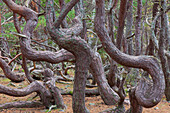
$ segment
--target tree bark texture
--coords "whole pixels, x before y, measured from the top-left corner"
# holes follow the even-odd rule
[[[159,1],[157,0],[154,1],[153,10],[153,15],[152,13],[153,18],[153,20],[156,15],[158,11],[159,3]],[[151,38],[149,41],[149,55],[153,55],[154,57],[154,44]],[[156,21],[155,31],[154,29],[155,37],[157,33],[158,24],[158,21]]]
[[[138,2],[137,10],[137,14],[135,28],[135,45],[136,51],[135,55],[140,55],[141,53],[141,26],[142,12],[142,0],[136,0],[138,1],[137,4]]]
[[[24,81],[24,76],[18,75],[12,72],[10,68],[6,62],[1,58],[0,59],[0,66],[2,69],[4,73],[7,78],[14,82],[20,82]]]
[[[79,1],[73,0],[68,3],[66,10],[64,9],[63,11],[65,12],[61,12],[59,17],[58,17],[56,22],[55,25],[56,25],[55,28],[50,25],[49,18],[49,13],[46,15],[47,21],[47,25],[50,36],[51,36],[55,43],[72,53],[75,57],[76,61],[75,74],[74,82],[73,97],[73,112],[76,113],[87,113],[89,112],[85,106],[85,93],[86,79],[88,72],[89,67],[91,62],[92,54],[90,53],[92,53],[90,48],[84,40],[77,36],[78,35],[80,34],[83,29],[83,25],[78,15],[73,21],[76,23],[71,28],[63,30],[62,29],[58,30],[57,28],[60,23],[59,22],[63,20],[72,7]],[[50,11],[50,7],[48,6],[47,6],[47,12],[51,12]]]
[[[25,101],[18,101],[20,102],[15,102],[7,103],[0,105],[0,109],[4,109],[15,108],[31,108],[42,107],[43,105],[41,102],[37,101],[29,101],[23,102]]]
[[[126,37],[132,36],[132,32],[133,18],[133,13],[132,15],[133,7],[133,0],[129,0],[127,4],[127,16],[126,20],[127,18],[126,25]],[[128,53],[129,55],[133,55],[133,37],[131,37],[131,38],[127,40],[128,44]]]
[[[109,6],[108,7],[110,8],[108,12],[108,29],[109,35],[113,43],[115,44],[114,37],[114,30],[113,32],[114,28],[114,20],[113,11],[115,7],[116,9],[116,5],[118,1],[116,0],[115,0],[113,4],[113,0],[110,0],[109,2]],[[116,77],[117,71],[117,63],[113,60],[111,58],[110,63],[110,67],[109,72],[107,76],[108,78],[108,82],[111,88],[112,87],[116,85],[116,79],[117,75]]]
[[[72,54],[69,52],[63,49],[57,52],[43,51],[37,51],[32,49],[30,45],[31,41],[30,37],[38,22],[38,14],[32,10],[26,7],[20,6],[16,4],[11,0],[3,0],[6,4],[13,12],[18,14],[22,16],[26,19],[26,24],[24,28],[23,33],[23,34],[28,37],[26,38],[21,37],[20,39],[20,43],[22,54],[28,59],[34,61],[46,61],[52,63],[58,63],[63,61],[67,61],[69,59],[74,58]]]
[[[36,92],[40,95],[41,101],[42,102],[44,106],[48,107],[52,106],[51,105],[50,101],[52,97],[49,91],[47,90],[46,89],[42,83],[37,81],[32,82],[29,86],[28,86],[22,89],[13,89],[6,86],[0,85],[0,93],[5,94],[10,96],[21,97],[28,95],[34,92]]]
[[[93,58],[92,61],[91,66],[90,64],[90,69],[97,83],[99,88],[100,94],[105,103],[105,104],[109,105],[113,105],[117,103],[119,99],[119,97],[109,85],[105,75],[104,74],[104,69],[103,67],[101,58],[99,54],[97,53],[95,53]]]
[[[106,51],[111,57],[113,59],[120,64],[125,66],[137,68],[141,68],[146,71],[152,76],[153,82],[153,86],[151,89],[150,93],[145,94],[147,87],[144,88],[143,81],[140,81],[139,85],[136,87],[135,94],[137,100],[140,105],[146,107],[152,107],[159,103],[160,102],[163,95],[164,94],[165,84],[163,73],[156,58],[148,56],[131,56],[123,53],[118,49],[116,47],[112,42],[106,30],[105,25],[104,18],[105,20],[105,13],[104,0],[96,0],[96,9],[95,26],[95,30],[102,43],[103,46]],[[147,84],[146,86],[148,86]]]
[[[131,106],[130,109],[127,110],[126,113],[142,113],[142,106],[138,104],[138,102],[135,96],[135,89],[131,89],[129,93],[130,102]]]
[[[120,51],[121,50],[123,35],[124,31],[123,33],[124,27],[126,14],[127,8],[127,0],[121,0],[120,7],[119,16],[118,21],[119,19],[119,24],[116,38],[117,40],[116,41],[117,47]]]
[[[64,103],[63,98],[61,94],[59,89],[55,85],[56,80],[55,80],[53,71],[51,69],[47,68],[48,69],[45,69],[43,73],[44,77],[44,80],[45,84],[49,89],[54,99],[55,103],[56,106],[57,104],[57,108],[62,108],[62,109],[66,108],[66,105]]]
[[[65,7],[65,1],[63,0],[59,0],[60,7],[60,11],[62,11]],[[67,26],[67,21],[65,17],[64,20],[63,20],[61,25],[63,29],[64,28],[67,28],[68,24]]]
[[[89,47],[86,45],[88,44],[78,37],[76,35],[80,34],[82,29],[82,25],[79,19],[74,19],[75,23],[80,23],[74,25],[73,28],[67,29],[63,29],[61,34],[58,30],[54,29],[51,29],[54,31],[49,31],[50,34],[53,40],[62,47],[67,49],[73,53],[80,63],[77,63],[77,65],[80,65],[79,68],[77,66],[76,76],[77,77],[80,77],[81,83],[77,89],[75,87],[74,92],[78,93],[76,94],[74,94],[73,99],[76,99],[76,101],[79,97],[80,101],[77,103],[81,103],[82,101],[82,104],[79,104],[79,105],[76,103],[72,104],[76,106],[74,106],[75,113],[77,110],[76,108],[79,108],[78,111],[81,110],[85,112],[89,112],[85,109],[84,104],[84,86],[86,78],[85,76],[87,73],[87,68],[89,64],[90,64],[90,60],[89,57],[91,53],[89,50]],[[31,13],[28,15],[32,15],[30,19],[27,19],[30,17],[25,17],[27,20],[27,23],[24,29],[24,36],[25,34],[28,38],[21,37],[21,44],[23,48],[24,48],[22,52],[24,53],[25,51],[24,57],[25,55],[28,59],[35,60],[42,60],[51,62],[55,63],[53,61],[57,62],[55,58],[59,58],[54,56],[59,55],[57,54],[53,54],[53,56],[51,52],[40,52],[40,53],[35,51],[30,48],[30,36],[37,23],[37,17],[36,12],[33,11],[29,9],[25,8],[24,12]],[[17,13],[18,13],[22,15],[25,15],[21,13],[22,11],[24,9],[22,9],[23,7],[17,5],[11,1],[4,1],[7,5]],[[82,64],[85,62],[81,63],[81,59],[81,57],[86,60],[82,60],[82,61],[86,61],[87,60],[86,64],[85,64],[87,67],[85,67],[81,65],[80,64]],[[22,10],[16,11],[15,10],[14,5],[21,8]],[[82,96],[75,97],[77,96],[80,91],[82,95]],[[76,81],[75,79],[75,84],[79,83],[79,78]],[[62,12],[60,17],[64,17],[63,16],[61,16],[66,14]],[[44,60],[45,55],[48,55],[48,59],[47,56]],[[9,5],[11,2],[13,5],[14,6]],[[47,16],[47,21],[50,19]],[[68,38],[63,38],[63,36],[65,37],[66,36]],[[61,54],[59,57],[63,57]],[[65,57],[67,57],[66,60],[69,56],[69,55]],[[61,36],[62,33],[66,35],[62,35]],[[80,47],[81,49],[79,50],[78,48]],[[71,53],[71,57],[73,57],[73,56]],[[78,76],[77,74],[81,73]],[[48,22],[47,22],[47,26],[48,26]],[[70,5],[70,4],[71,3],[67,4]],[[59,63],[61,60],[59,61],[58,59]],[[47,13],[48,15],[48,10]],[[44,56],[42,55],[45,54]],[[75,29],[76,27],[76,31]],[[82,56],[83,54],[83,58]]]
[[[73,7],[74,6],[80,1],[78,0],[71,0],[66,6],[60,13],[62,15],[59,15],[59,16],[55,22],[54,25],[57,29],[58,28],[60,24],[61,24],[63,20],[66,16],[68,13]]]
[[[166,37],[165,36],[166,24],[165,26],[166,22],[166,15],[164,12],[161,16],[161,27],[160,32],[159,45],[159,49],[158,51],[161,62],[163,73],[164,73],[165,81],[166,88],[165,89],[165,95],[168,102],[170,99],[170,75],[169,71],[168,62],[167,60],[164,52],[165,46]],[[162,8],[161,6],[161,10],[163,13],[166,8],[166,2],[167,1],[163,0],[161,2]]]

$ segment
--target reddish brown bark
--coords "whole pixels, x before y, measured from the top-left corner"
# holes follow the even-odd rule
[[[4,109],[15,108],[31,108],[42,107],[43,105],[41,102],[37,101],[31,101],[23,102],[25,101],[20,101],[18,102],[14,102],[2,104],[0,105],[0,109]]]
[[[84,100],[84,92],[86,76],[90,62],[91,52],[85,41],[76,36],[77,35],[81,33],[82,27],[81,21],[77,18],[74,22],[77,23],[72,28],[68,29],[64,29],[62,30],[65,35],[62,35],[58,30],[52,29],[52,31],[50,31],[50,33],[53,39],[56,43],[72,52],[76,57],[77,61],[76,65],[77,65],[76,69],[75,82],[75,86],[81,86],[79,87],[75,87],[74,90],[75,94],[73,94],[73,99],[78,101],[74,101],[73,105],[75,112],[81,111],[88,112],[85,107]],[[21,40],[22,52],[28,59],[35,60],[43,60],[48,61],[52,63],[57,62],[55,58],[59,58],[55,56],[59,54],[53,54],[50,52],[39,52],[35,51],[30,48],[30,38],[29,40],[30,35],[34,29],[37,23],[37,16],[35,12],[30,10],[26,8],[24,11],[26,12],[28,10],[27,14],[28,13],[34,13],[28,15],[32,15],[32,18],[28,19],[25,17],[27,19],[27,23],[24,29],[24,35],[25,35],[29,38],[22,38]],[[18,10],[19,14],[24,15],[21,13],[23,9],[22,9],[20,13]],[[43,54],[48,55],[48,58],[47,56],[43,56]],[[83,66],[79,64],[83,64],[85,62],[84,66]],[[65,15],[65,13],[60,15],[63,17],[62,15]],[[66,36],[69,38],[62,38]],[[50,25],[47,22],[47,26]],[[5,2],[8,4],[8,3],[6,0]],[[47,21],[50,19],[48,18],[47,18]],[[80,103],[78,104],[78,106],[76,102]],[[48,15],[48,11],[47,9],[47,13]],[[49,22],[49,23],[53,22],[51,21]],[[72,57],[73,57],[72,53],[71,56]],[[67,58],[70,56],[66,56]],[[15,5],[17,4],[12,3]],[[12,7],[9,5],[8,5],[8,6]],[[76,35],[75,36],[71,36],[74,35]],[[105,88],[101,89],[104,90],[104,89]],[[78,93],[81,92],[81,94]]]
[[[31,1],[31,6],[34,11],[38,13],[39,12],[38,7],[37,3],[36,5],[37,0],[33,0],[35,1]]]

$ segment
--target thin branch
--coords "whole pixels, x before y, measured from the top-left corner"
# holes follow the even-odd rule
[[[14,57],[8,64],[9,65],[17,58],[23,54],[21,53],[20,53]]]
[[[80,1],[78,0],[71,0],[61,12],[59,16],[55,22],[54,21],[54,25],[57,29],[58,28],[60,24],[61,24],[63,20],[71,9],[76,5],[74,4],[76,4]]]

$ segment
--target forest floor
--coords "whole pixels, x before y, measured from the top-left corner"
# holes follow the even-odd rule
[[[86,101],[86,106],[90,111],[92,113],[98,113],[104,110],[115,107],[116,106],[110,105],[111,106],[105,105],[100,96],[94,96],[92,97],[86,97],[85,103]],[[166,102],[164,97],[160,103],[156,106],[152,108],[147,109],[145,108],[143,109],[143,113],[170,113],[170,103]],[[16,108],[0,110],[1,113],[44,113],[49,111],[43,107],[39,107],[41,108]],[[7,102],[22,101],[30,101],[32,97],[36,95],[37,94],[33,93],[25,97],[13,97],[2,94],[0,94],[0,104],[7,103]],[[68,95],[64,95],[63,98],[64,98],[64,102],[67,106],[67,109],[63,110],[59,109],[52,110],[51,113],[72,113],[72,96]],[[4,78],[0,78],[0,84],[9,86],[10,87],[16,88],[21,87],[25,87],[29,84],[25,81],[21,83],[13,83],[8,80],[10,79]],[[57,83],[56,86],[63,89],[72,89],[73,86],[72,83],[68,84],[62,84]],[[125,106],[127,110],[130,106],[128,105],[125,105]],[[36,98],[33,100],[37,100],[40,98]]]

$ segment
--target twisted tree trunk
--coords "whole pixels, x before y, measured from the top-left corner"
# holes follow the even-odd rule
[[[145,83],[142,79],[136,88],[135,93],[136,100],[138,101],[139,105],[143,106],[144,107],[152,107],[159,103],[160,102],[163,95],[164,94],[165,84],[163,73],[156,58],[148,56],[131,56],[123,53],[118,49],[116,47],[112,42],[106,30],[105,25],[104,19],[105,17],[105,13],[104,0],[96,0],[96,9],[95,26],[95,30],[102,43],[103,46],[106,51],[114,60],[122,65],[137,68],[141,68],[149,73],[152,77],[153,81],[153,85],[149,92],[146,91],[150,88],[149,85],[142,85]]]

